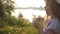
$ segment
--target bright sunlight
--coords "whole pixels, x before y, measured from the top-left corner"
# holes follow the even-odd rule
[[[44,17],[46,14],[46,13],[43,9],[42,11],[38,10],[28,9],[15,9],[14,11],[16,12],[12,14],[15,15],[17,18],[20,11],[23,15],[24,17],[24,18],[28,19],[31,23],[32,22],[32,18],[35,16],[32,15],[40,16]],[[40,6],[45,7],[45,3],[44,0],[15,0],[16,5],[14,6],[17,7],[23,7],[21,8],[33,7],[39,8]]]

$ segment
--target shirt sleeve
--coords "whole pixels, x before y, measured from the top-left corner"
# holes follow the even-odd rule
[[[47,29],[50,29],[57,30],[58,25],[58,21],[54,20],[50,21],[51,22],[47,25]]]

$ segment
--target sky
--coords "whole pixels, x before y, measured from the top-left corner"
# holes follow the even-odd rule
[[[17,17],[20,12],[23,14],[24,18],[30,20],[28,21],[32,22],[32,18],[35,16],[32,15],[40,16],[44,17],[46,14],[45,10],[41,11],[39,10],[27,9],[15,9],[14,11],[16,12],[12,14],[15,15]],[[36,8],[41,7],[39,6],[45,7],[45,2],[42,0],[15,0],[15,7],[21,7],[25,8],[28,7],[38,7]]]

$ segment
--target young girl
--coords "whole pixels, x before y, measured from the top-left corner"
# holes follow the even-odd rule
[[[40,34],[60,34],[60,1],[59,3],[60,0],[45,0],[46,4],[46,7],[45,8],[47,16],[46,17],[44,23],[44,28],[43,30],[39,24],[39,20],[37,19],[33,21],[33,26],[38,29],[39,33]]]

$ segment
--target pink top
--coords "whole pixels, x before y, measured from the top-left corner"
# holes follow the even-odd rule
[[[44,21],[44,25],[45,23],[44,28],[44,32],[47,33],[47,29],[52,29],[56,31],[56,34],[60,34],[60,23],[57,18],[54,18],[50,19],[46,20],[48,21]]]

